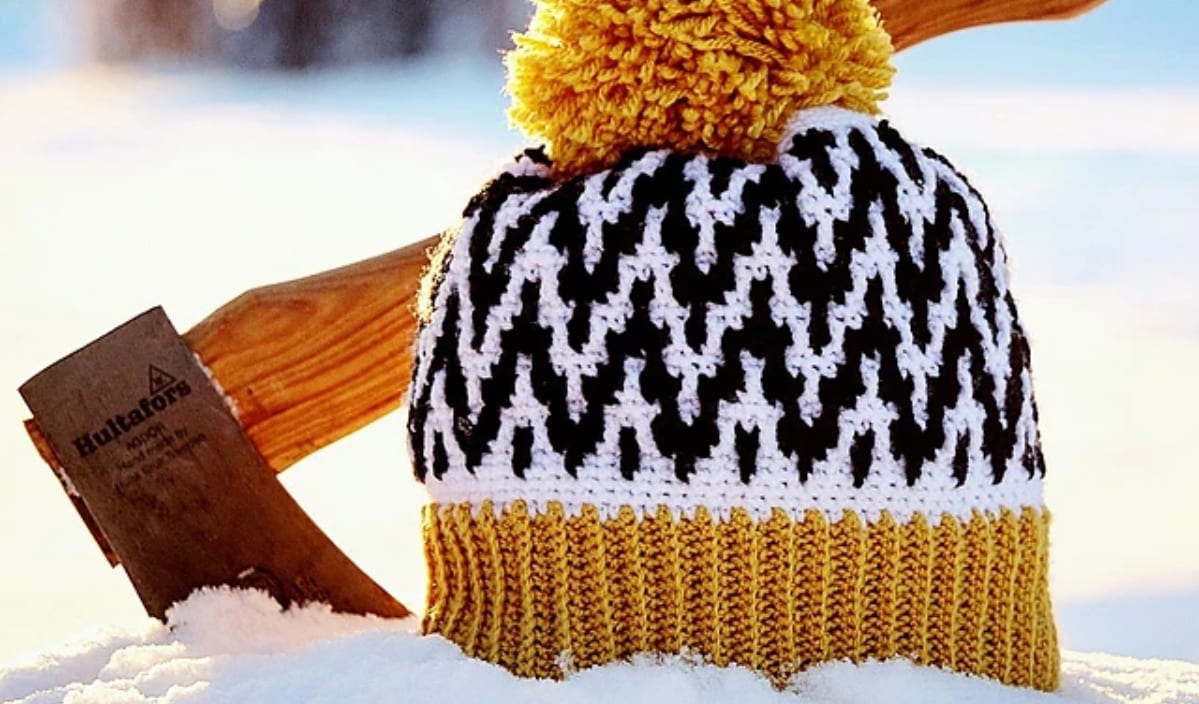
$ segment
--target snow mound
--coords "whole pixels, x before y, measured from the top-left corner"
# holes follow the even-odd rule
[[[324,605],[285,610],[261,592],[220,589],[199,592],[170,611],[168,626],[152,623],[143,632],[112,634],[0,670],[0,701],[30,704],[99,702],[104,704],[177,703],[410,702],[522,704],[527,702],[679,704],[734,701],[743,704],[931,704],[973,702],[1008,704],[1194,704],[1199,701],[1199,664],[1067,653],[1062,692],[1050,695],[898,661],[861,664],[834,663],[812,669],[796,677],[785,691],[778,691],[752,672],[738,668],[724,669],[679,658],[643,658],[579,672],[560,682],[519,679],[495,666],[467,658],[457,647],[438,637],[421,637],[414,618],[400,621],[334,614]]]

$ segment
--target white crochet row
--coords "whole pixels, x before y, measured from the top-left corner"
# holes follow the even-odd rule
[[[604,518],[614,517],[623,505],[630,507],[640,516],[652,515],[663,505],[677,516],[690,516],[702,506],[715,517],[727,518],[735,506],[744,508],[757,520],[765,520],[778,508],[796,520],[811,508],[835,521],[848,509],[874,522],[886,511],[897,521],[906,522],[919,512],[935,523],[943,513],[967,521],[976,510],[996,514],[1002,509],[1042,508],[1042,481],[1013,465],[999,484],[994,484],[977,441],[970,448],[972,470],[958,487],[952,465],[956,432],[946,434],[950,439],[912,487],[907,485],[904,470],[890,453],[889,424],[895,415],[877,398],[877,374],[870,364],[864,365],[869,387],[856,406],[840,415],[840,442],[802,483],[791,461],[778,451],[772,424],[779,412],[763,400],[759,375],[736,403],[723,404],[719,422],[720,440],[711,457],[699,460],[687,483],[675,477],[673,461],[654,452],[648,423],[656,411],[636,390],[637,361],[627,361],[626,389],[606,415],[604,440],[573,477],[566,472],[562,456],[551,447],[544,426],[549,412],[533,397],[526,360],[521,360],[512,408],[504,415],[498,435],[475,472],[450,471],[442,479],[425,478],[430,498],[437,503],[492,503],[497,510],[522,499],[532,512],[544,512],[551,502],[559,502],[570,515],[576,515],[587,505],[597,508]],[[739,479],[734,441],[734,426],[757,427],[762,434],[755,473],[746,484]],[[860,487],[854,487],[849,455],[852,439],[868,427],[878,433],[871,469]],[[628,427],[636,429],[642,460],[634,481],[622,478],[620,467],[619,430]],[[512,474],[514,428],[533,428],[532,462],[523,479]],[[959,429],[981,422],[978,406],[965,393],[959,407],[946,416],[946,425]],[[430,427],[447,432],[453,418],[445,406],[429,416]],[[465,460],[455,442],[446,442],[451,467],[465,467]],[[435,381],[434,398],[442,394],[441,380]]]

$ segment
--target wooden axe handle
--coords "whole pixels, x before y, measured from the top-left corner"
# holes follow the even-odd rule
[[[879,11],[885,28],[891,36],[895,50],[899,51],[932,38],[967,28],[1006,22],[1063,19],[1077,16],[1103,4],[1107,0],[874,0],[874,4]]]
[[[304,457],[397,408],[409,380],[416,322],[413,305],[419,281],[436,236],[387,254],[302,279],[254,289],[223,306],[182,336],[234,404],[238,420],[269,465],[280,472]]]
[[[365,261],[303,279],[251,290],[213,313],[183,337],[235,405],[239,419],[267,463],[278,471],[397,408],[411,375],[415,296],[435,237]],[[1069,18],[1099,5],[1105,0],[874,0],[898,51],[936,36],[972,26],[1011,21]]]

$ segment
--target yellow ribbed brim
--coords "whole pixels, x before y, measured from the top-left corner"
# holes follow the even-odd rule
[[[699,654],[717,665],[737,664],[759,671],[780,684],[806,665],[840,659],[856,661],[900,657],[1043,690],[1055,690],[1059,680],[1059,655],[1048,590],[1048,513],[1029,508],[992,515],[976,512],[968,522],[943,515],[934,526],[921,515],[901,525],[886,514],[870,524],[851,511],[833,523],[814,510],[798,521],[777,510],[763,523],[738,508],[723,522],[701,509],[692,517],[677,518],[664,508],[652,517],[640,518],[627,506],[609,520],[591,506],[570,517],[557,503],[535,516],[519,501],[499,513],[490,505],[431,505],[424,510],[424,537],[431,577],[424,631],[443,635],[472,656],[500,664],[520,676],[560,677],[565,669],[602,664],[642,652]]]

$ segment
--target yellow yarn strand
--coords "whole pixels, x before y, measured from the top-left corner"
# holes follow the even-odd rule
[[[685,525],[689,533],[680,540],[680,558],[687,567],[683,574],[685,588],[684,600],[689,606],[684,625],[684,647],[691,651],[715,654],[719,652],[719,593],[711,586],[719,583],[720,567],[718,534],[716,524],[706,508],[701,507],[696,512],[695,518]]]
[[[825,628],[829,611],[828,597],[830,584],[832,580],[830,526],[823,513],[810,509],[805,515],[805,519],[796,525],[796,553],[807,558],[796,562],[795,568],[798,572],[794,612],[796,616],[794,628],[798,654],[803,665],[827,660],[830,646],[829,631]]]
[[[897,652],[918,664],[925,664],[928,660],[929,615],[933,605],[931,601],[933,572],[933,544],[932,531],[923,515],[918,513],[911,521],[901,527],[901,549],[896,599],[898,604],[897,629]],[[1033,593],[1031,588],[1023,593]],[[1013,599],[1017,598],[1016,594],[1011,594]],[[1031,643],[1025,649],[1031,649]],[[1029,518],[1030,523],[1035,519]]]
[[[482,607],[486,602],[486,594],[483,576],[487,571],[488,557],[484,550],[480,550],[480,542],[477,535],[469,529],[472,519],[470,507],[465,505],[458,505],[453,510],[451,518],[461,541],[462,554],[465,563],[468,588],[465,592],[466,607],[461,607],[465,617],[462,625],[465,634],[463,650],[469,655],[475,656],[480,652],[477,642],[483,630],[482,623],[489,610]]]
[[[570,0],[540,0],[528,32],[516,37],[516,48],[507,57],[512,120],[532,137],[547,141],[559,175],[565,176],[602,169],[613,164],[625,150],[636,147],[664,147],[687,152],[702,152],[761,161],[772,157],[788,119],[800,109],[831,104],[874,114],[892,78],[891,43],[868,0]]]
[[[900,551],[899,527],[887,512],[883,512],[879,520],[867,533],[866,565],[863,590],[864,595],[863,614],[863,649],[873,657],[884,659],[893,657],[898,651],[897,643],[898,633],[897,577],[899,573]]]
[[[581,669],[617,659],[613,626],[610,622],[612,607],[607,576],[608,570],[604,553],[603,529],[597,510],[588,505],[579,516],[569,518],[566,531],[568,557],[570,564],[569,612],[573,665]]]

